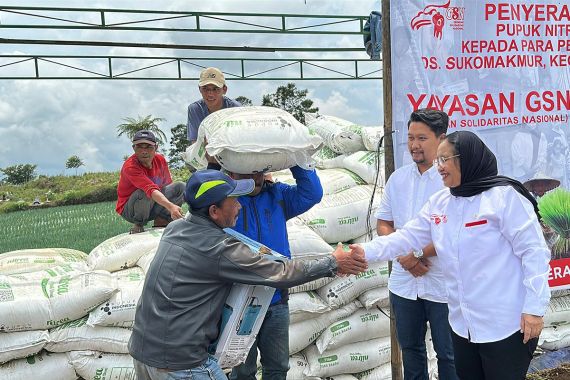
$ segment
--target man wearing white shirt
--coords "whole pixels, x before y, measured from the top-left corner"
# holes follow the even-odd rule
[[[394,262],[389,282],[390,298],[396,321],[397,337],[403,353],[404,374],[405,380],[428,379],[428,372],[425,339],[428,320],[430,325],[434,347],[437,353],[439,378],[443,380],[456,379],[451,336],[448,320],[447,294],[441,266],[437,257],[424,258],[423,254],[434,250],[433,245],[429,244],[420,251],[407,253],[402,251],[402,257]],[[380,206],[376,214],[378,236],[388,235],[401,228],[418,213],[431,195],[444,188],[441,177],[433,165],[439,143],[445,138],[449,120],[448,115],[441,111],[424,109],[413,111],[408,122],[408,149],[414,162],[395,171],[388,180]]]
[[[402,228],[387,236],[380,236],[368,243],[349,245],[356,254],[364,254],[369,262],[398,259],[404,251],[417,250],[432,242],[441,262],[445,267],[444,274],[448,295],[449,315],[454,351],[454,359],[457,375],[463,380],[497,379],[504,380],[524,380],[544,324],[543,317],[549,304],[550,294],[548,283],[550,252],[544,240],[539,221],[539,212],[536,200],[520,182],[498,174],[496,157],[477,135],[469,131],[456,131],[446,136],[444,141],[439,145],[435,161],[446,188],[431,196],[419,213]]]

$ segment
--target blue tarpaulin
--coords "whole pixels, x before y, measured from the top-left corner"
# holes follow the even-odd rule
[[[367,53],[371,58],[373,60],[379,60],[382,49],[382,17],[380,12],[374,11],[370,15],[368,20],[365,24],[363,28],[365,33],[363,38],[364,40],[364,45]]]

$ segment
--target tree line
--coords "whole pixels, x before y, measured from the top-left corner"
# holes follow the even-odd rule
[[[314,102],[307,98],[308,89],[298,89],[294,83],[289,83],[284,86],[279,86],[274,93],[263,95],[261,105],[280,108],[288,112],[300,122],[305,124],[305,113],[317,113],[319,109],[314,106]],[[137,131],[144,129],[152,131],[156,136],[160,147],[166,147],[167,137],[157,124],[166,120],[162,118],[148,115],[144,117],[133,118],[129,117],[123,119],[124,123],[117,125],[118,137],[125,136],[131,139]],[[181,168],[185,164],[180,156],[190,144],[187,138],[187,124],[179,124],[171,129],[170,149],[163,148],[169,159],[169,165],[174,168]],[[37,165],[31,164],[18,164],[0,168],[3,177],[0,182],[17,185],[26,183],[37,177],[36,171]],[[75,176],[79,167],[86,165],[84,161],[77,155],[73,155],[65,161],[65,169],[75,169]],[[253,102],[245,96],[239,96],[234,98],[244,106],[254,106]],[[124,159],[129,158],[125,155]]]

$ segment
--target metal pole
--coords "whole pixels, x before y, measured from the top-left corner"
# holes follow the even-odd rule
[[[390,22],[390,0],[382,0],[382,52],[383,72],[382,76],[383,80],[384,128],[385,174],[387,180],[394,170],[394,159],[392,129],[392,84],[391,67]],[[391,371],[393,380],[403,380],[402,367],[402,356],[400,348],[396,338],[395,313],[391,307],[391,319],[390,323],[391,341]],[[392,264],[389,261],[389,271],[391,274]]]

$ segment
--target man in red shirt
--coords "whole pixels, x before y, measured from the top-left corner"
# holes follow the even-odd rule
[[[144,231],[144,225],[154,218],[154,227],[164,227],[171,221],[182,217],[182,211],[181,206],[184,200],[183,196],[185,188],[185,184],[181,182],[172,183],[172,179],[165,159],[163,155],[156,153],[157,145],[156,137],[151,131],[143,130],[137,132],[133,138],[133,148],[135,153],[126,160],[122,167],[117,191],[118,197],[116,208],[116,212],[129,222],[134,224],[129,233],[138,233]]]

